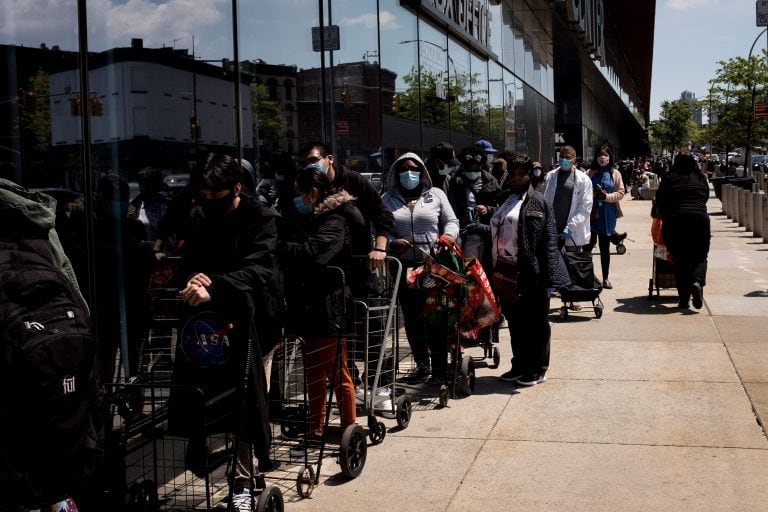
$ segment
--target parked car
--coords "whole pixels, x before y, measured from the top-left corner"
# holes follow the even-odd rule
[[[765,172],[768,167],[768,155],[752,155],[752,168],[754,171]]]

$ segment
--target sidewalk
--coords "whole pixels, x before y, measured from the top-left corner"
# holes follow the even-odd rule
[[[283,488],[287,511],[504,511],[516,510],[633,511],[727,511],[760,509],[768,500],[768,439],[762,425],[768,424],[768,247],[721,215],[720,202],[712,196],[709,203],[713,236],[704,309],[682,313],[676,309],[676,291],[664,288],[657,300],[648,300],[648,282],[651,275],[650,201],[625,199],[619,231],[628,231],[627,254],[612,256],[610,277],[615,287],[601,294],[606,310],[599,320],[590,312],[573,313],[563,322],[558,317],[559,298],[552,302],[553,341],[551,367],[546,384],[518,390],[496,378],[509,368],[510,349],[507,332],[501,339],[502,365],[490,370],[483,361],[478,364],[475,395],[462,400],[451,400],[443,410],[415,410],[409,428],[398,432],[390,430],[381,445],[369,446],[367,463],[360,478],[347,482],[333,476],[339,469],[330,459],[323,465],[323,479],[309,500],[297,498],[294,471],[268,474],[268,483]],[[599,273],[599,256],[594,259]]]

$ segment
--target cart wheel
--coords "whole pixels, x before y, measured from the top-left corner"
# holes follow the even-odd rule
[[[654,298],[653,297],[654,281],[652,277],[650,280],[649,278],[648,297],[650,299]]]
[[[151,480],[145,480],[141,482],[134,482],[128,490],[128,495],[127,504],[135,505],[137,509],[144,510],[156,510],[159,506],[159,499],[156,484]]]
[[[306,466],[300,470],[296,480],[297,493],[303,498],[308,498],[314,489],[316,484],[315,479],[315,474],[313,468],[309,466]]]
[[[379,444],[383,441],[386,435],[386,427],[384,423],[379,421],[375,421],[370,423],[369,424],[369,437],[371,441],[374,445]]]
[[[259,494],[256,506],[256,512],[284,512],[284,506],[282,493],[278,487],[271,486],[266,488]]]
[[[341,466],[342,473],[347,477],[352,479],[360,475],[365,465],[367,454],[367,448],[365,432],[360,425],[353,424],[346,427],[343,432],[340,445],[339,462]]]
[[[447,406],[448,402],[448,388],[446,385],[442,385],[439,391],[438,400],[439,406],[442,408]]]
[[[619,244],[618,246],[617,244],[616,250],[618,255],[622,255],[626,253],[626,248],[624,244]]]
[[[473,393],[475,385],[475,370],[474,361],[471,356],[463,356],[461,363],[461,376],[459,382],[459,392],[463,397],[469,396]]]
[[[410,399],[407,395],[403,395],[397,399],[397,414],[396,418],[397,420],[397,424],[400,428],[404,429],[408,427],[411,418],[412,412],[412,404]]]
[[[567,306],[563,305],[560,309],[560,318],[564,320],[565,319],[568,317],[568,310]]]
[[[490,368],[494,369],[499,367],[500,363],[500,352],[498,348],[499,347],[493,347],[493,354],[492,356],[493,362]]]
[[[602,317],[603,310],[603,306],[599,305],[598,305],[594,307],[595,316],[598,320],[599,319]]]

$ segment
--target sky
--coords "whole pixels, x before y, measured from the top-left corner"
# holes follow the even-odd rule
[[[708,81],[714,77],[719,67],[718,62],[737,57],[747,57],[751,46],[764,27],[756,27],[756,9],[754,0],[657,0],[654,45],[651,100],[651,120],[658,120],[661,101],[677,100],[684,90],[693,91],[698,99],[706,97],[709,86]],[[766,48],[766,36],[762,35],[755,46],[753,55],[759,55],[759,51]]]

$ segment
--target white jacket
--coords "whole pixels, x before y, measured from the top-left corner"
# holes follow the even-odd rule
[[[571,231],[575,244],[580,246],[588,244],[590,240],[591,234],[590,224],[591,220],[591,212],[593,204],[593,188],[591,180],[586,173],[579,170],[574,167],[572,168],[575,175],[575,180],[573,193],[567,226]],[[546,200],[552,205],[554,201],[557,178],[559,167],[546,174],[544,182],[544,195]]]

